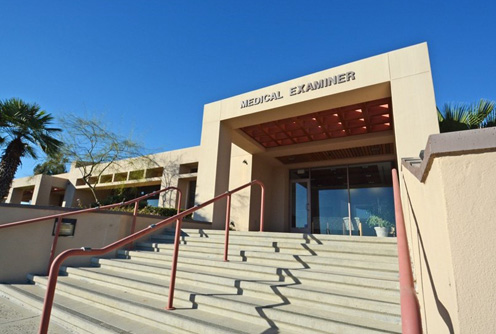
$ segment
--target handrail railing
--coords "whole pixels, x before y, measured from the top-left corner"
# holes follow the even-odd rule
[[[402,333],[407,334],[421,334],[422,330],[421,319],[420,315],[419,304],[414,286],[410,257],[402,207],[400,193],[398,175],[396,169],[392,169],[394,199],[397,235],[397,241],[399,268],[400,299],[401,305]]]
[[[69,249],[59,254],[55,259],[50,267],[48,280],[39,330],[39,334],[47,334],[53,302],[56,285],[60,267],[67,258],[75,256],[87,256],[91,255],[95,256],[104,254],[128,244],[151,233],[155,230],[171,223],[177,220],[174,242],[174,251],[171,268],[171,276],[169,284],[169,292],[167,310],[174,310],[173,303],[178,254],[179,250],[179,242],[181,231],[181,224],[184,217],[193,213],[206,206],[226,197],[227,197],[228,205],[226,212],[226,243],[224,255],[224,260],[227,260],[229,231],[230,205],[231,195],[245,188],[258,184],[261,188],[261,202],[260,225],[260,231],[263,231],[264,202],[265,194],[265,188],[262,182],[255,180],[246,184],[217,196],[210,200],[186,210],[173,216],[151,225],[144,229],[117,241],[102,248],[94,249],[83,247],[79,249]]]
[[[180,213],[180,206],[182,198],[182,193],[180,189],[175,187],[167,187],[152,192],[128,201],[90,208],[77,210],[73,211],[29,219],[11,223],[0,225],[0,229],[8,228],[48,220],[55,218],[56,220],[56,225],[49,258],[47,271],[48,272],[53,261],[56,250],[61,225],[63,217],[69,216],[80,215],[78,214],[93,212],[105,209],[110,209],[116,207],[126,206],[134,203],[133,218],[130,233],[132,235],[135,231],[136,221],[138,210],[139,202],[147,198],[152,197],[168,190],[176,190],[178,194],[177,205],[177,213]]]

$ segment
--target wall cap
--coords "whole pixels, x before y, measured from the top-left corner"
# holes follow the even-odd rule
[[[409,158],[402,158],[402,167],[408,170],[421,182],[425,182],[428,175],[434,159],[438,157],[449,156],[457,156],[467,154],[477,154],[496,151],[496,127],[461,131],[430,135],[428,139],[424,153],[423,159],[417,157]]]

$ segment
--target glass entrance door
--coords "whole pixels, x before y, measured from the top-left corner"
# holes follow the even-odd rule
[[[307,179],[303,179],[299,180],[292,180],[291,185],[291,232],[307,233],[311,233],[310,214],[310,181]]]
[[[391,161],[366,164],[294,170],[290,171],[291,185],[291,231],[307,233],[367,236],[376,236],[375,225],[385,225],[390,236],[395,234],[395,227],[391,172],[392,165]]]
[[[311,169],[311,209],[312,233],[321,234],[345,234],[349,229],[349,225],[347,220],[349,215],[349,203],[348,192],[347,171],[347,167],[330,167],[326,168]]]

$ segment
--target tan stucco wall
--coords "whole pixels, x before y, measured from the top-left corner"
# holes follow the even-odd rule
[[[52,231],[54,224],[54,219],[47,221],[3,229],[0,229],[0,282],[25,282],[27,273],[46,274],[47,265],[53,238]],[[66,217],[77,219],[74,237],[59,237],[56,254],[60,253],[64,250],[71,248],[89,247],[96,248],[105,246],[128,235],[132,221],[131,214],[110,213],[90,213]],[[11,222],[59,213],[67,212],[67,210],[52,208],[40,208],[36,206],[21,206],[4,204],[0,206],[0,225]],[[139,230],[158,221],[160,217],[149,217],[144,216],[138,217],[136,228]],[[66,260],[65,264],[78,265],[88,265],[90,258],[78,257]],[[115,252],[111,252],[104,257],[113,257]]]
[[[266,231],[282,232],[289,231],[289,223],[288,219],[289,213],[289,196],[288,192],[289,186],[289,175],[288,168],[284,166],[273,165],[272,161],[261,155],[255,155],[253,161],[254,167],[253,178],[263,182],[266,188],[265,199],[265,213],[264,217],[265,221],[264,226]],[[250,214],[250,225],[252,230],[257,230],[259,227],[258,223],[260,219],[260,193],[259,189],[252,189],[252,206]]]
[[[426,333],[449,333],[449,326],[454,327],[453,320],[448,318],[445,314],[456,314],[456,305],[454,279],[452,268],[452,259],[449,236],[448,235],[446,199],[444,195],[444,185],[438,165],[438,160],[435,167],[432,171],[432,177],[426,185],[421,184],[407,171],[403,173],[407,187],[403,187],[405,196],[402,196],[403,204],[408,209],[404,212],[407,231],[410,237],[409,245],[413,256],[413,269],[419,295],[423,325]],[[446,322],[452,324],[447,326]]]
[[[496,187],[496,176],[494,172],[494,161],[496,161],[496,152],[481,153],[439,157],[434,159],[424,183],[419,182],[408,170],[403,173],[413,209],[405,218],[411,238],[414,266],[422,311],[425,333],[496,333],[496,320],[493,315],[496,308],[496,291],[492,288],[496,279],[496,248],[495,244],[496,232],[493,222],[496,213],[494,191]],[[404,202],[409,197],[403,197]]]
[[[253,172],[254,167],[253,162],[253,156],[232,143],[230,163],[230,174],[234,176],[230,178],[229,189],[233,189],[249,182],[254,179]],[[250,212],[250,203],[251,189],[246,188],[237,193],[232,195],[231,221],[234,222],[236,230],[249,230]]]

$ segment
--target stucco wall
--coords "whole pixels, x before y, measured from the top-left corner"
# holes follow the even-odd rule
[[[230,174],[234,176],[230,178],[229,189],[233,189],[249,182],[255,178],[253,174],[254,165],[253,156],[232,143],[230,163]],[[250,199],[251,189],[247,188],[237,193],[232,195],[231,204],[231,221],[234,222],[236,230],[240,230],[245,231],[249,230],[250,220]]]
[[[460,152],[433,157],[427,175],[423,183],[409,171],[404,171],[405,188],[408,192],[408,197],[403,197],[404,205],[413,209],[405,218],[410,235],[417,286],[419,293],[425,333],[496,333],[496,320],[493,315],[496,308],[496,292],[493,287],[496,280],[496,230],[493,222],[496,215],[495,199],[496,177],[493,166],[496,159],[496,151]]]
[[[47,221],[8,228],[0,230],[0,282],[25,282],[27,273],[46,274],[47,265],[53,238],[52,231],[54,224],[54,219]],[[66,217],[77,219],[74,237],[59,237],[56,255],[67,249],[85,247],[97,248],[105,246],[128,235],[132,221],[132,214],[112,212],[108,213],[90,213]],[[11,222],[54,214],[67,212],[67,209],[49,208],[42,208],[35,206],[26,206],[4,204],[0,206],[0,225]],[[161,217],[140,216],[137,220],[136,230],[140,230],[158,221]],[[72,265],[88,265],[90,257],[78,257],[69,259],[64,263]],[[184,223],[183,227],[202,227],[194,223]],[[115,256],[115,251],[104,256],[109,257]]]
[[[455,322],[452,315],[457,314],[456,297],[456,291],[453,284],[454,278],[452,267],[452,256],[448,232],[446,200],[444,194],[444,184],[437,160],[428,183],[422,184],[412,175],[408,171],[404,172],[404,178],[406,185],[403,189],[405,194],[402,198],[403,204],[408,207],[404,212],[407,231],[410,238],[409,243],[412,254],[413,269],[420,301],[423,326],[426,333],[450,333],[450,327],[455,329]]]

